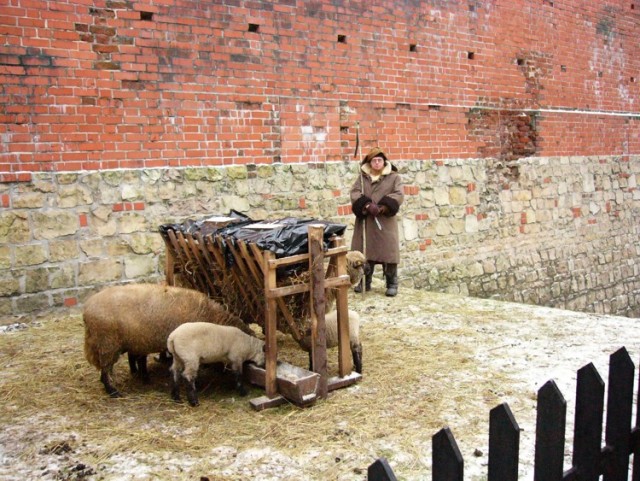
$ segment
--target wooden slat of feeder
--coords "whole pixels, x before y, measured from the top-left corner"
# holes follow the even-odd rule
[[[226,276],[228,272],[235,282],[235,285],[243,285],[244,282],[236,269],[228,269],[225,256],[223,254],[226,245],[221,236],[216,236],[210,250],[215,257],[221,272],[224,272]],[[244,291],[240,291],[247,303],[252,304],[250,299]]]
[[[246,244],[242,241],[237,241],[239,250],[242,255],[238,255],[234,251],[234,256],[239,263],[238,265],[243,273],[243,283],[246,284],[252,293],[252,299],[246,301],[251,303],[252,306],[258,306],[257,299],[261,298],[263,294],[264,284],[264,279],[260,274],[261,271],[256,266],[256,260],[247,252]],[[258,312],[262,313],[262,310],[256,310],[256,321],[258,318]]]
[[[254,254],[253,257],[249,251],[250,247],[243,241],[239,241],[238,243],[247,260],[251,258],[254,262],[249,263],[250,270],[253,276],[254,280],[258,285],[262,286],[264,275],[261,268],[261,263],[256,263],[255,253],[260,252],[258,259],[262,259],[262,251],[251,249]],[[279,296],[276,300],[277,306],[285,319],[293,336],[296,341],[300,340],[304,334],[300,329],[283,299]],[[251,243],[251,247],[255,246]]]
[[[256,295],[253,299],[253,303],[262,296],[257,296],[257,289],[264,289],[264,277],[260,277],[261,270],[255,258],[249,253],[246,243],[237,240],[237,248],[231,245],[227,246],[234,257],[237,269],[239,269],[242,275],[243,282],[241,288],[242,289],[255,286]],[[302,333],[288,309],[283,299],[276,299],[277,306],[282,311],[293,336],[297,340],[301,339]],[[262,260],[262,251],[259,251],[260,255],[259,259]]]
[[[181,269],[180,269],[183,274],[183,278],[192,285],[192,287],[197,289],[198,287],[194,281],[191,274],[188,270],[189,262],[182,249],[179,242],[173,229],[168,229],[167,232],[172,249],[177,259]]]
[[[194,234],[194,236],[197,242],[197,247],[199,251],[199,256],[201,261],[201,265],[210,284],[210,296],[221,298],[221,290],[224,285],[227,277],[225,271],[212,253],[209,245],[212,241],[211,237],[207,238],[199,231]]]
[[[276,304],[278,308],[291,330],[292,335],[296,341],[300,341],[304,333],[299,328],[294,317],[282,297],[276,297]],[[275,256],[269,256],[269,259],[265,262],[255,263],[264,277],[272,267],[272,261],[275,260]],[[263,251],[261,251],[255,243],[247,244],[255,259],[263,259]],[[265,291],[265,296],[269,296],[270,291]],[[307,257],[305,253],[305,261]]]
[[[252,276],[248,264],[250,260],[245,258],[231,242],[226,244],[226,246],[229,251],[233,255],[235,264],[232,268],[232,272],[237,269],[239,273],[238,279],[242,281],[235,287],[243,293],[245,298],[249,298],[253,296],[253,299],[248,299],[247,302],[254,303],[257,298],[255,297],[256,293],[252,288],[254,284],[250,281]]]
[[[168,286],[173,286],[175,281],[174,276],[175,271],[176,267],[176,262],[173,250],[170,245],[165,239],[166,252],[165,265],[165,279]]]
[[[186,258],[185,269],[190,274],[197,285],[198,290],[204,293],[208,292],[206,281],[203,279],[201,271],[200,264],[197,259],[194,258],[186,241],[182,232],[179,231],[176,233],[177,241],[185,260]],[[188,267],[193,270],[189,272]]]
[[[245,284],[233,269],[227,269],[224,257],[222,254],[222,247],[216,249],[216,241],[211,234],[205,239],[200,232],[196,234],[203,257],[205,261],[209,271],[212,271],[215,287],[215,294],[224,301],[226,301],[224,291],[231,285],[236,286]],[[248,293],[243,290],[238,290],[242,298],[243,305],[249,312],[249,316],[252,323],[258,316],[255,300],[257,295],[256,289],[253,289]]]
[[[242,314],[246,322],[256,322],[262,315],[262,309],[258,307],[256,301],[258,293],[255,289],[248,292],[243,288],[246,284],[237,268],[228,269],[226,259],[223,253],[225,249],[225,244],[223,239],[219,236],[213,237],[213,234],[208,234],[206,246],[207,250],[212,258],[215,259],[215,264],[220,276],[218,294],[223,300],[223,302],[230,304],[230,307],[236,309],[238,314]],[[241,296],[242,300],[242,309],[238,309],[238,301],[230,302],[226,290],[231,288]],[[244,314],[248,310],[248,315]]]
[[[279,287],[270,291],[269,296],[273,297],[277,297],[306,292],[310,290],[309,286],[305,284],[299,284],[295,285]],[[350,285],[349,275],[345,275],[325,280],[325,288],[333,288]]]
[[[238,246],[244,257],[247,261],[247,267],[249,270],[254,281],[260,284],[263,282],[262,272],[260,269],[260,264],[255,262],[255,259],[249,251],[249,249],[244,241],[238,241]],[[262,257],[257,258],[261,259]]]
[[[277,396],[276,372],[277,352],[277,341],[276,332],[277,328],[276,305],[275,299],[266,297],[265,302],[265,386],[266,395],[270,398]],[[268,268],[268,263],[269,259],[273,258],[274,254],[268,250],[263,253],[264,288],[264,292],[267,293],[276,286],[276,271]]]
[[[206,282],[208,287],[208,291],[211,295],[217,291],[214,279],[211,272],[210,265],[205,259],[200,250],[200,242],[188,233],[185,237],[187,244],[191,249],[193,255],[197,261],[200,267],[199,271]]]
[[[253,254],[255,259],[261,259],[262,261],[263,257],[262,252],[255,243],[251,243],[249,244],[248,244]],[[257,264],[260,269],[261,273],[262,271],[263,276],[266,274],[267,270],[263,262],[261,262]],[[270,257],[269,261],[272,260]]]
[[[298,255],[280,258],[278,259],[273,259],[269,261],[270,266],[275,267],[280,267],[298,263],[307,262],[310,254],[298,254]],[[331,257],[338,254],[348,252],[348,247],[338,247],[336,248],[331,248],[324,252],[324,257]]]

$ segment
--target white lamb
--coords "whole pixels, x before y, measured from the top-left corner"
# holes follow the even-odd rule
[[[236,387],[239,393],[244,396],[247,392],[242,383],[242,377],[243,363],[249,361],[261,366],[265,365],[264,341],[246,334],[236,327],[219,325],[203,322],[193,322],[180,325],[169,336],[167,342],[167,348],[174,358],[171,368],[172,376],[172,387],[171,396],[176,401],[180,401],[180,389],[179,384],[181,376],[188,382],[187,397],[190,405],[196,407],[199,403],[195,384],[200,364],[222,362],[229,363],[235,378]]]
[[[354,370],[358,373],[362,373],[362,346],[359,335],[360,318],[357,312],[348,309],[350,346],[353,360]],[[325,314],[325,326],[326,348],[332,348],[338,345],[338,336],[337,311],[335,310]],[[311,333],[309,333],[302,338],[300,344],[305,351],[309,352],[309,368],[312,369],[311,348]]]

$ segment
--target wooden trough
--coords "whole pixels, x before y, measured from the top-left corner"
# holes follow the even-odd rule
[[[284,362],[278,362],[276,370],[276,382],[278,391],[280,395],[272,399],[267,397],[257,398],[251,401],[252,406],[257,410],[277,405],[288,401],[292,402],[301,407],[305,407],[314,404],[318,397],[318,387],[320,379],[319,374]],[[266,380],[266,370],[253,364],[247,364],[246,369],[245,376],[249,382],[265,388]]]
[[[225,305],[246,322],[259,324],[264,331],[266,362],[264,370],[254,367],[250,368],[249,381],[265,387],[266,395],[250,402],[255,409],[263,409],[288,401],[303,407],[327,396],[329,390],[345,387],[359,381],[362,375],[353,372],[349,340],[348,299],[349,278],[346,266],[346,249],[343,237],[335,234],[336,225],[309,220],[299,224],[289,218],[284,221],[256,222],[244,217],[215,216],[199,223],[184,225],[162,225],[160,231],[167,247],[166,264],[166,280],[169,285],[181,284],[201,291]],[[276,330],[288,333],[299,343],[306,336],[311,336],[313,372],[282,363],[278,369]],[[338,377],[328,379],[325,328],[324,318],[328,303],[334,303],[338,314]],[[276,257],[264,235],[276,235],[295,229],[300,244],[300,228],[305,229],[302,253],[297,253]]]

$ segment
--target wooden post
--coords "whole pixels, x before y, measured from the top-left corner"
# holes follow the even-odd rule
[[[352,372],[353,366],[350,347],[349,320],[348,313],[348,286],[342,286],[337,289],[336,301],[339,355],[339,376],[344,377],[348,375]],[[337,275],[342,275],[347,274],[346,257],[346,252],[336,257]],[[344,246],[344,238],[341,237],[335,241],[336,246]]]
[[[276,336],[277,328],[276,305],[276,299],[270,295],[272,289],[277,287],[276,269],[270,267],[269,260],[274,259],[275,255],[269,251],[264,251],[263,258],[264,266],[263,270],[264,276],[265,310],[265,385],[266,397],[273,398],[278,395],[277,388],[276,374],[277,366],[277,340]]]
[[[324,225],[313,224],[308,226],[308,239],[310,259],[309,264],[311,287],[310,293],[312,328],[312,358],[313,370],[320,375],[317,394],[319,399],[326,399],[328,391],[327,357],[326,346],[325,315],[326,296],[324,284],[324,256],[323,243]]]

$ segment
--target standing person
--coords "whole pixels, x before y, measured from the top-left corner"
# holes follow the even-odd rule
[[[375,264],[382,264],[386,282],[386,290],[385,295],[391,297],[396,296],[398,288],[397,268],[399,261],[399,241],[398,224],[396,215],[404,199],[401,177],[382,149],[376,147],[372,148],[360,164],[360,174],[354,183],[350,193],[352,208],[356,220],[351,249],[363,252],[367,260],[365,271],[365,290],[370,291]],[[362,292],[362,283],[355,287],[355,292]]]

